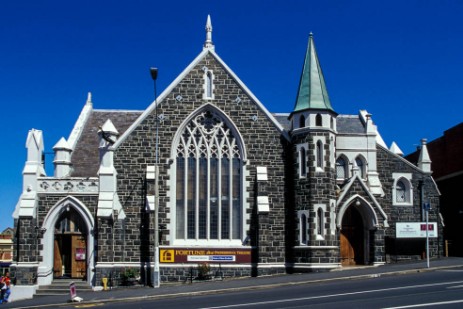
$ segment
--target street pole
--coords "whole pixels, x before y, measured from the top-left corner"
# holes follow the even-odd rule
[[[154,82],[155,109],[155,197],[154,228],[154,261],[153,284],[154,288],[160,288],[160,276],[159,253],[159,153],[158,155],[159,150],[158,123],[159,123],[158,118],[157,95],[157,91],[156,82],[158,73],[158,69],[151,67],[150,70],[151,76]]]
[[[429,238],[428,231],[429,229],[428,222],[429,204],[424,204],[426,205],[425,209],[426,225],[426,250],[427,264],[427,268],[431,267],[430,266],[429,251]]]

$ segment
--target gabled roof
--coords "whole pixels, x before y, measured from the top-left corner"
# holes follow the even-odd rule
[[[208,23],[206,26],[206,39],[207,45],[205,43],[202,51],[184,70],[159,96],[140,116],[127,130],[124,134],[122,134],[116,143],[112,147],[115,149],[150,115],[155,111],[156,107],[164,101],[178,84],[208,55],[211,55],[225,70],[254,102],[275,126],[282,135],[289,141],[289,136],[283,127],[267,109],[239,78],[215,52],[215,47],[212,43],[211,33],[213,28],[210,24],[210,19],[208,16]]]
[[[326,87],[325,81],[315,48],[312,32],[309,37],[309,41],[299,85],[295,107],[293,112],[296,112],[308,109],[317,109],[334,111],[331,105]]]
[[[347,194],[350,190],[354,183],[358,183],[362,188],[365,193],[370,199],[372,203],[380,213],[384,220],[384,226],[388,226],[387,222],[388,218],[386,213],[382,208],[380,204],[374,196],[370,190],[364,182],[360,177],[359,175],[354,175],[354,176],[350,178],[346,184],[341,190],[340,194],[337,200],[338,207],[340,205],[348,199]]]

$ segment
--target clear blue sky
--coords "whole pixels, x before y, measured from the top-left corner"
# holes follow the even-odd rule
[[[12,214],[22,189],[22,171],[26,157],[25,142],[30,128],[44,130],[45,151],[49,152],[62,136],[67,138],[85,102],[88,90],[92,92],[95,109],[129,109],[144,110],[153,99],[153,87],[149,72],[150,65],[159,67],[158,92],[162,91],[200,53],[205,37],[204,28],[207,14],[211,14],[216,51],[222,58],[271,112],[290,112],[294,106],[298,83],[309,34],[312,30],[334,110],[342,114],[357,114],[361,108],[371,112],[387,145],[395,140],[405,153],[411,153],[422,138],[434,139],[442,135],[443,131],[461,122],[463,111],[463,1],[434,0],[368,1],[341,1],[277,0],[255,1],[249,0],[139,1],[31,1],[0,1],[0,81],[2,148],[0,155],[0,230],[13,225]],[[47,155],[47,171],[51,176],[53,155]]]

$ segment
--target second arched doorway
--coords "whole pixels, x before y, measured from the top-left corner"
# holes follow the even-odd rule
[[[350,205],[346,210],[343,216],[340,237],[340,253],[341,263],[343,266],[364,265],[365,263],[365,256],[367,240],[367,234],[365,230],[362,215],[358,209],[354,205]]]

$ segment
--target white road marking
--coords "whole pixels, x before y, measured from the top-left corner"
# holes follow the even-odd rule
[[[384,309],[398,309],[409,308],[413,308],[427,306],[435,306],[446,305],[450,304],[463,303],[463,300],[456,300],[452,301],[437,302],[429,303],[425,303],[410,305],[397,307],[393,307],[383,308]]]
[[[256,306],[269,304],[284,303],[306,300],[316,299],[320,299],[334,297],[339,297],[343,296],[364,294],[380,292],[387,291],[392,291],[397,290],[418,288],[438,286],[446,285],[459,284],[463,283],[463,281],[455,281],[451,282],[447,282],[427,284],[419,285],[415,285],[400,287],[389,288],[355,292],[343,293],[326,295],[318,296],[305,297],[301,298],[281,299],[280,300],[257,302],[236,304],[223,306],[207,307],[201,309],[212,309],[229,308],[247,306]]]

